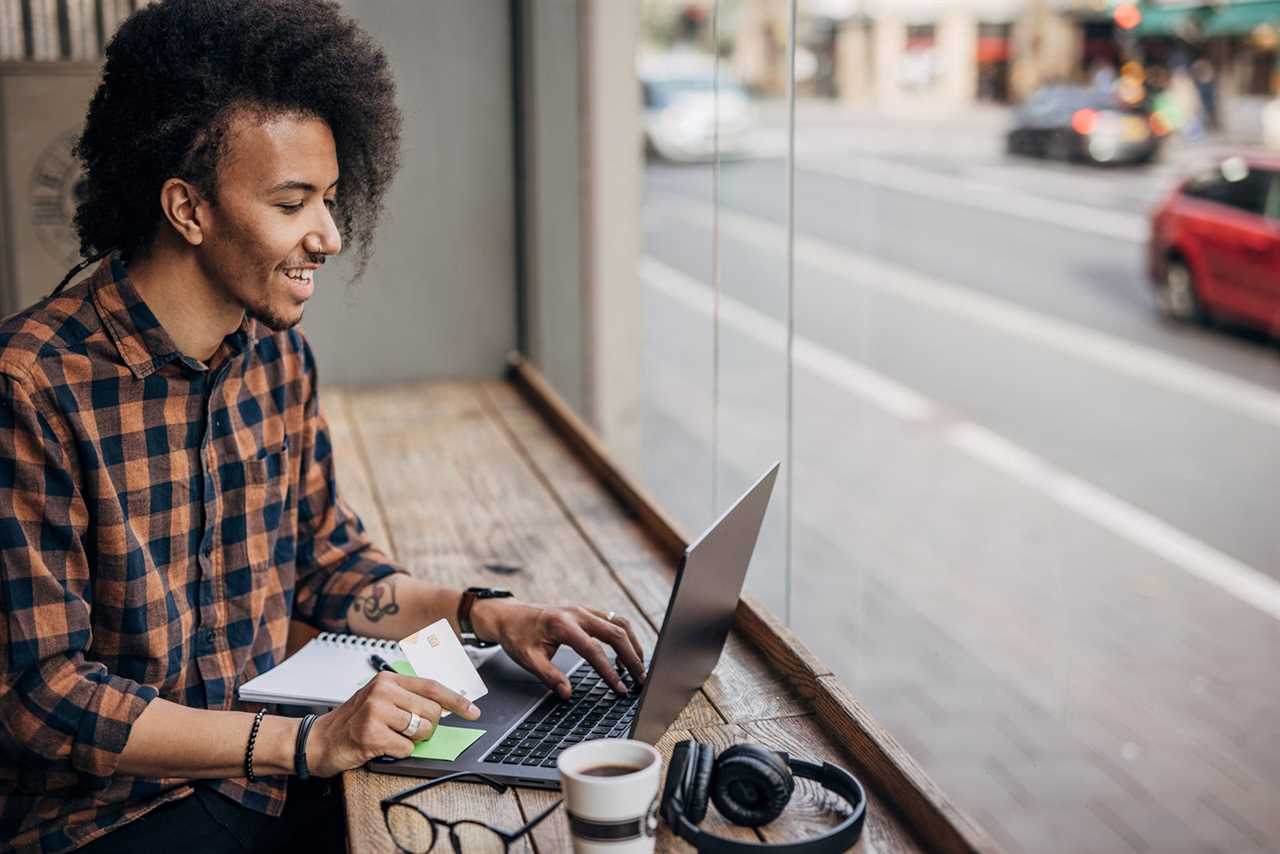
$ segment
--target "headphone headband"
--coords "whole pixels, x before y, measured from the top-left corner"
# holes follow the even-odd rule
[[[853,812],[836,827],[819,836],[793,842],[777,843],[747,843],[718,836],[702,830],[685,816],[682,798],[676,797],[671,800],[671,824],[677,835],[694,846],[697,851],[712,854],[755,854],[762,851],[771,854],[815,854],[819,852],[844,852],[856,844],[861,832],[866,812],[866,798],[865,791],[856,777],[846,770],[829,762],[817,763],[792,757],[784,751],[774,751],[782,758],[795,776],[813,780],[828,790],[840,795],[853,808]]]

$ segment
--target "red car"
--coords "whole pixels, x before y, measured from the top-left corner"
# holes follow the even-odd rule
[[[1280,157],[1234,156],[1180,184],[1153,213],[1148,262],[1149,275],[1156,291],[1157,303],[1166,314],[1179,320],[1207,323],[1213,315],[1230,316],[1275,334],[1280,333]]]

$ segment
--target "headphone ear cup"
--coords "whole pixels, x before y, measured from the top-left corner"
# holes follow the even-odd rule
[[[708,805],[708,797],[714,765],[715,754],[712,745],[693,742],[694,752],[689,760],[694,763],[692,784],[689,791],[685,793],[684,801],[687,818],[696,825],[705,818]]]
[[[661,810],[663,818],[670,824],[674,826],[674,821],[671,806],[673,799],[678,796],[684,799],[684,795],[679,790],[685,775],[693,742],[686,739],[677,743],[673,748],[661,800]]]
[[[778,754],[765,748],[748,744],[738,744],[723,752],[715,763],[715,781],[711,791],[711,798],[721,814],[736,824],[751,827],[766,825],[779,816],[789,801],[795,785],[790,769]]]

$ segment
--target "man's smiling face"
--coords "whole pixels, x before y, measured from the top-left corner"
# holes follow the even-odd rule
[[[211,207],[198,257],[205,275],[221,289],[224,297],[279,332],[300,322],[305,304],[314,291],[314,276],[327,257],[341,251],[341,238],[333,218],[339,169],[334,138],[328,125],[318,118],[293,115],[264,117],[242,110],[229,121],[226,152],[219,166],[217,204]]]

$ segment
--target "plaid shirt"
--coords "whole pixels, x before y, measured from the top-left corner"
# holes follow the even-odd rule
[[[348,631],[347,613],[358,590],[398,569],[368,541],[358,517],[337,496],[328,430],[318,405],[314,360],[300,330],[275,333],[248,317],[206,365],[181,353],[130,283],[122,263],[110,258],[87,280],[0,323],[0,720],[0,845],[55,852],[78,846],[193,790],[191,780],[130,777],[114,772],[134,721],[155,696],[197,708],[237,710],[236,687],[284,658],[290,616],[325,630]],[[286,777],[243,779],[199,781],[249,808],[277,816],[284,807]]]

